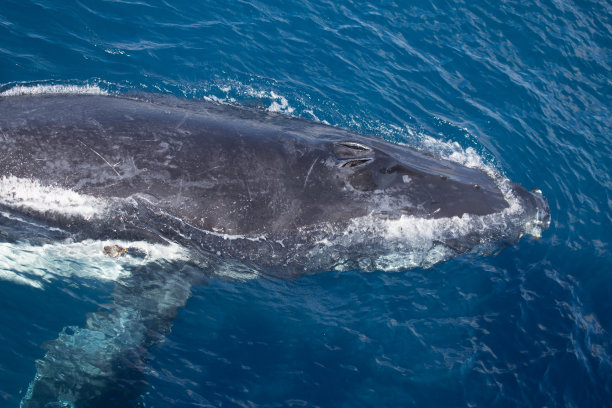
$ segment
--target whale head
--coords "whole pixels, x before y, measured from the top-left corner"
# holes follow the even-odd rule
[[[442,160],[400,145],[394,145],[373,140],[335,142],[332,148],[338,171],[345,181],[345,188],[354,191],[356,196],[368,196],[378,199],[376,204],[387,203],[383,211],[390,217],[409,215],[429,218],[460,217],[465,214],[476,215],[494,214],[504,210],[509,205],[496,181],[480,169],[468,168],[447,160]]]

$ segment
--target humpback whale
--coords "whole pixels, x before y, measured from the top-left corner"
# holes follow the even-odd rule
[[[184,258],[167,260],[169,268],[140,261],[116,282],[110,304],[87,317],[85,326],[67,328],[46,345],[46,355],[36,362],[37,373],[22,401],[21,407],[69,406],[78,407],[125,405],[142,391],[142,372],[148,349],[162,340],[179,308],[186,304],[192,285],[202,282],[204,272],[230,271],[288,276],[331,270],[397,270],[430,266],[468,252],[486,252],[503,244],[514,243],[527,233],[538,237],[550,224],[549,207],[541,192],[528,190],[504,177],[401,145],[319,123],[241,107],[155,95],[23,95],[0,97],[0,179],[1,239],[7,244],[25,243],[35,246],[52,239],[67,242],[107,242],[96,251],[127,259],[147,258],[139,252],[137,242],[179,246],[191,254]],[[33,234],[24,238],[20,224],[48,227],[52,234]]]

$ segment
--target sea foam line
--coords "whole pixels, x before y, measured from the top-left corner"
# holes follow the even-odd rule
[[[51,212],[63,215],[74,216],[78,216],[84,219],[89,219],[104,212],[107,206],[104,200],[88,195],[78,193],[71,190],[59,187],[42,185],[36,180],[11,176],[2,176],[0,179],[0,203],[11,208],[30,210],[42,214]]]
[[[55,94],[68,94],[91,95],[108,95],[108,92],[95,85],[42,85],[27,85],[25,86],[21,85],[12,87],[4,91],[0,92],[0,96],[8,97],[9,96],[34,95]]]

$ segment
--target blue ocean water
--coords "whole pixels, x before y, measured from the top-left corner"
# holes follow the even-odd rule
[[[109,92],[149,91],[258,107],[421,146],[436,140],[471,149],[514,181],[542,190],[551,207],[552,225],[539,240],[528,238],[492,256],[469,255],[429,268],[392,273],[331,272],[289,279],[264,278],[245,281],[213,280],[193,289],[193,295],[175,319],[171,333],[152,351],[145,377],[148,387],[137,401],[146,407],[399,406],[602,407],[612,402],[612,253],[612,151],[611,76],[612,6],[606,1],[506,1],[490,3],[455,1],[408,1],[373,4],[349,1],[238,1],[220,2],[4,0],[0,6],[0,87],[72,85],[97,87]],[[108,300],[112,282],[77,286],[69,278],[38,288],[0,280],[0,406],[18,406],[36,372],[35,361],[44,355],[43,345],[67,326],[83,326],[86,316]]]

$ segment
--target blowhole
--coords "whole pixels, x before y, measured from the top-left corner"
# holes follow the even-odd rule
[[[346,167],[355,167],[363,165],[372,160],[370,159],[358,159],[354,160],[351,160],[342,164],[341,167],[345,168]]]
[[[364,145],[356,142],[340,142],[339,145],[352,149],[356,150],[365,151],[371,151],[372,149],[367,146]]]

